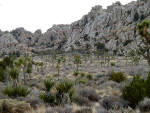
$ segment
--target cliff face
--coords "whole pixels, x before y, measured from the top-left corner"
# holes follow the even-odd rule
[[[20,49],[24,50],[26,49],[30,50],[33,49],[39,51],[37,50],[58,49],[62,49],[66,51],[70,50],[73,46],[74,49],[87,49],[87,47],[91,49],[91,50],[95,50],[95,45],[100,42],[101,43],[105,45],[105,46],[108,50],[117,51],[118,53],[122,53],[127,51],[131,48],[137,48],[138,43],[140,43],[138,32],[136,29],[136,24],[142,20],[145,19],[150,19],[150,1],[148,0],[137,0],[139,1],[128,3],[130,4],[122,5],[118,2],[110,6],[106,9],[102,9],[102,7],[101,6],[97,6],[93,7],[91,11],[86,15],[81,18],[81,20],[76,21],[69,25],[55,25],[46,32],[42,34],[40,30],[38,30],[34,33],[27,31],[23,28],[18,28],[10,32],[4,32],[0,31],[0,51],[3,52],[5,51],[6,53],[10,50],[9,49],[5,49],[4,45],[9,45],[11,49],[12,47],[20,50]],[[5,44],[3,43],[4,41],[5,39]]]

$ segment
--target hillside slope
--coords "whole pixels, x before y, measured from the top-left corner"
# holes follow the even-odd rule
[[[104,44],[106,49],[116,52],[119,54],[122,54],[127,52],[132,48],[137,48],[137,47],[140,42],[138,33],[136,29],[136,24],[142,20],[145,19],[150,19],[150,1],[141,0],[137,0],[139,1],[128,3],[130,4],[122,5],[118,2],[113,4],[106,9],[104,9],[100,6],[97,6],[93,7],[91,11],[86,15],[81,18],[81,20],[76,21],[69,25],[55,25],[44,33],[41,33],[41,30],[38,30],[34,33],[27,31],[23,28],[18,28],[10,32],[4,31],[6,32],[0,31],[0,52],[3,53],[8,53],[11,49],[16,50],[25,51],[27,50],[42,51],[50,49],[61,49],[67,51],[68,51],[72,48],[80,50],[81,49],[83,50],[89,48],[87,49],[95,50],[96,48],[95,44],[99,43]]]

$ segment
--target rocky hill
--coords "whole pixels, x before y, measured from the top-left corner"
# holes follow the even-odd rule
[[[67,51],[71,50],[72,48],[80,50],[81,49],[83,50],[89,48],[87,49],[95,50],[97,43],[99,43],[103,45],[102,47],[107,49],[118,53],[119,54],[125,53],[132,48],[137,48],[137,47],[140,42],[138,32],[136,28],[136,24],[140,22],[141,20],[146,19],[150,19],[150,1],[148,0],[137,0],[139,1],[128,3],[130,4],[123,5],[119,2],[117,2],[106,8],[108,9],[103,9],[102,6],[97,6],[93,7],[91,11],[86,15],[81,18],[81,20],[76,21],[69,25],[52,25],[54,26],[46,31],[48,32],[42,33],[40,29],[32,33],[28,31],[27,31],[23,28],[18,28],[10,32],[4,31],[6,32],[0,31],[0,52],[3,53],[7,53],[10,51],[14,50],[27,51],[25,50],[34,51],[43,51],[51,49],[61,49]]]

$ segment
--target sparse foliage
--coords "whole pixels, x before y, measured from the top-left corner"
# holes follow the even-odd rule
[[[119,83],[125,80],[126,80],[126,79],[125,75],[121,72],[117,72],[117,73],[114,72],[110,75],[109,80],[112,80]]]

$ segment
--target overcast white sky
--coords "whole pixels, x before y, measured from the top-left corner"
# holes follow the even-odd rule
[[[68,24],[81,18],[81,17],[89,12],[93,6],[98,5],[102,5],[105,9],[106,7],[106,6],[110,5],[114,2],[119,1],[117,0],[0,0],[0,29],[4,31],[5,30],[10,30],[14,29],[18,27],[24,27],[24,28],[33,32],[38,29],[42,29],[44,32],[54,24]],[[134,0],[118,0],[123,4],[125,4],[130,2]]]

